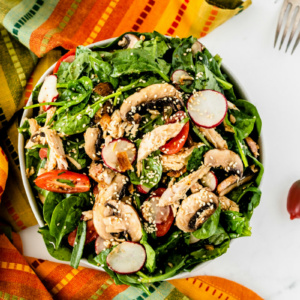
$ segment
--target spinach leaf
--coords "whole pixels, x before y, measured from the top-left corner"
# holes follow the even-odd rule
[[[162,164],[161,164],[159,156],[160,152],[158,149],[145,159],[143,161],[143,166],[142,170],[141,175],[139,178],[135,172],[136,171],[128,171],[128,175],[130,178],[131,183],[135,185],[143,185],[149,188],[152,188],[158,184],[161,178],[162,174]]]
[[[76,237],[72,253],[70,261],[70,265],[74,268],[77,269],[79,265],[80,260],[82,256],[86,238],[86,222],[82,221],[78,225]]]
[[[143,45],[142,43],[142,48],[147,51],[152,55],[154,59],[157,58],[162,58],[168,49],[169,49],[166,43],[162,38],[157,36],[152,40],[144,41]]]
[[[248,221],[245,216],[244,217],[242,213],[234,211],[222,211],[220,221],[225,229],[229,234],[233,233],[237,233],[233,236],[235,237],[244,236],[250,236],[251,234],[251,228],[248,223]]]
[[[43,216],[46,223],[49,226],[51,222],[51,218],[54,210],[58,203],[62,201],[63,197],[62,194],[59,193],[49,192],[45,190],[45,201],[43,207]]]
[[[187,171],[196,170],[200,167],[203,162],[202,159],[203,159],[203,155],[210,149],[206,146],[203,146],[195,148],[194,149],[188,161],[187,167]]]
[[[255,125],[257,132],[258,138],[260,135],[262,126],[262,122],[259,114],[256,107],[251,103],[249,101],[243,100],[237,100],[236,99],[235,104],[241,111],[250,116],[254,116],[252,117],[255,118]]]
[[[238,135],[239,139],[244,139],[250,135],[254,128],[256,121],[256,117],[254,116],[249,116],[241,111],[235,110],[231,110],[230,113],[232,115],[235,117],[236,121],[234,125],[232,125],[235,129]]]
[[[218,227],[221,209],[220,206],[216,209],[216,210],[205,222],[201,227],[200,229],[196,230],[193,234],[196,238],[201,239],[206,239],[212,236],[216,231]]]
[[[170,66],[166,63],[165,65],[160,64],[160,65],[156,62],[154,58],[146,51],[142,49],[126,49],[122,50],[118,50],[114,52],[111,59],[111,63],[113,66],[113,71],[111,75],[113,77],[119,77],[123,75],[133,74],[134,73],[138,74],[146,72],[152,72],[157,74],[161,76],[165,81],[169,82],[169,78],[168,74],[170,70]]]
[[[46,246],[47,250],[51,256],[59,260],[66,261],[70,261],[71,257],[71,250],[67,247],[63,245],[62,244],[59,248],[55,246],[56,242],[54,237],[50,234],[48,226],[43,226],[45,227],[39,228],[38,232],[41,234],[42,234],[44,242]]]
[[[175,248],[177,244],[181,241],[182,241],[183,233],[182,231],[175,231],[169,236],[167,240],[162,243],[161,245],[156,248],[155,249],[156,254],[158,257],[163,255],[167,255],[169,250]]]
[[[156,253],[147,241],[148,237],[147,234],[143,228],[142,231],[143,235],[141,241],[140,239],[140,244],[141,244],[145,247],[147,258],[146,263],[146,267],[150,273],[154,272],[154,271],[156,267]]]
[[[192,127],[194,132],[207,147],[211,149],[212,148],[211,146],[204,136],[194,124],[192,122]]]
[[[165,123],[162,115],[158,115],[151,119],[151,115],[150,114],[146,114],[143,118],[141,124],[139,128],[139,131],[143,134],[147,133],[151,131],[155,128],[155,126],[163,125]]]
[[[60,244],[63,237],[75,229],[81,216],[82,208],[87,205],[86,201],[82,198],[77,196],[71,196],[58,203],[53,212],[49,228],[50,228],[50,233],[56,240],[55,246],[58,248]]]
[[[225,241],[230,239],[227,233],[221,225],[219,224],[218,228],[212,236],[207,239],[208,243],[214,245],[219,245]]]
[[[86,155],[86,153],[84,149],[84,140],[78,140],[80,139],[73,140],[69,139],[64,141],[63,141],[65,152],[68,155],[72,158],[80,165],[81,169],[86,168],[90,162],[90,158]],[[69,167],[75,171],[79,169],[70,161],[69,162]]]

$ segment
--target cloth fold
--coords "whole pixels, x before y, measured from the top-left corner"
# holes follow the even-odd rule
[[[99,271],[82,267],[75,269],[68,265],[56,263],[36,258],[28,257],[23,257],[19,251],[21,251],[20,242],[15,233],[12,242],[18,246],[19,252],[16,248],[4,234],[0,234],[0,299],[36,299],[43,300],[54,299],[71,300],[94,299],[112,299],[117,300],[136,299],[141,300],[146,298],[150,300],[162,299],[175,300],[186,300],[190,299],[213,300],[219,299],[224,300],[238,300],[242,299],[253,300],[259,300],[263,299],[250,290],[234,282],[217,277],[205,276],[173,280],[155,283],[148,285],[151,295],[147,296],[144,292],[134,287],[129,287],[125,285],[115,285],[109,275],[104,272]],[[4,225],[1,227],[3,232]]]

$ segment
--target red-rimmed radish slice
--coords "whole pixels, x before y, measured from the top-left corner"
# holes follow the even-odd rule
[[[214,173],[215,172],[209,171],[206,175],[201,178],[201,182],[203,186],[207,187],[212,191],[213,191],[217,188],[218,182],[218,180]]]
[[[145,194],[146,194],[152,189],[150,188],[149,188],[143,185],[137,185],[137,189],[140,193]]]
[[[146,252],[144,248],[141,244],[133,242],[123,242],[114,248],[108,255],[106,261],[109,267],[115,272],[121,274],[130,274],[138,272],[144,265],[146,260]]]
[[[55,102],[59,95],[59,94],[56,88],[57,82],[57,76],[55,75],[50,75],[46,77],[42,86],[39,93],[38,97],[38,101],[39,103],[48,102]],[[46,111],[52,106],[49,105],[45,105],[47,106],[43,106],[43,110]]]
[[[39,151],[39,157],[42,159],[48,158],[47,157],[48,148],[41,148]]]
[[[204,49],[205,48],[203,44],[202,44],[198,41],[197,41],[192,45],[191,50],[194,55],[198,53],[198,52],[202,52]]]
[[[105,240],[103,239],[99,236],[98,236],[95,242],[95,252],[97,255],[101,252],[106,248],[104,244]]]
[[[61,57],[57,62],[54,68],[53,73],[53,74],[57,73],[60,66],[61,62],[66,62],[70,63],[74,61],[75,57],[76,49],[73,49],[71,50]]]
[[[130,141],[127,139],[123,138],[119,138],[112,141],[102,149],[102,158],[106,166],[117,172],[125,172],[123,171],[125,170],[121,169],[120,161],[118,157],[118,153],[125,152],[126,152],[128,159],[131,165],[134,161],[135,161],[137,153],[136,149],[135,144]]]
[[[166,222],[170,213],[170,206],[161,207],[159,206],[158,205],[160,197],[150,197],[150,198],[146,200],[143,204],[141,208],[142,214],[145,220],[151,223],[160,224]]]
[[[179,69],[175,71],[174,71],[171,76],[171,80],[174,84],[181,85],[188,85],[192,84],[194,78],[189,75],[185,70]]]
[[[228,105],[226,99],[224,95],[216,91],[212,90],[204,90],[196,93],[191,96],[188,101],[187,105],[188,111],[190,116],[197,125],[201,127],[208,128],[213,128],[221,124],[224,119],[226,115]]]

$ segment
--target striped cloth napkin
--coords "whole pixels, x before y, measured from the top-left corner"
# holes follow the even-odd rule
[[[7,234],[0,236],[0,299],[146,299],[219,299],[223,300],[244,299],[262,299],[254,293],[241,285],[221,278],[205,276],[152,284],[149,288],[152,294],[148,297],[139,290],[124,285],[116,286],[106,273],[80,267],[76,270],[69,266],[39,259],[22,256],[22,245],[19,235],[13,232],[11,228],[16,232],[36,224],[35,219],[28,203],[22,183],[17,148],[17,129],[22,108],[26,103],[37,81],[45,71],[50,66],[68,49],[81,45],[86,45],[105,39],[118,36],[127,31],[138,31],[143,32],[155,30],[167,35],[184,37],[190,35],[202,37],[230,18],[244,10],[251,4],[251,0],[242,1],[238,0],[103,0],[16,0],[12,1],[0,0],[0,80],[1,84],[0,103],[0,166],[0,198],[2,202],[0,208],[0,232]]]

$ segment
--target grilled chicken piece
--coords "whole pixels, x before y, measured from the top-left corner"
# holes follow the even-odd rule
[[[204,145],[203,143],[199,143],[199,144],[193,146],[189,148],[184,148],[177,153],[176,154],[166,155],[162,155],[161,157],[161,161],[163,168],[163,172],[166,172],[171,170],[173,171],[177,171],[182,169],[187,165],[188,161],[189,158],[193,151],[196,147],[200,147]]]
[[[200,228],[205,222],[215,211],[218,207],[219,203],[218,197],[214,193],[210,192],[205,189],[203,189],[199,192],[191,195],[183,200],[178,212],[176,219],[176,226],[181,230],[185,232],[193,232]]]
[[[170,123],[172,124],[168,124],[160,126],[151,131],[144,135],[144,136],[140,144],[139,151],[138,149],[137,168],[137,172],[139,176],[142,168],[142,160],[146,158],[153,152],[157,150],[162,146],[166,144],[166,142],[177,135],[182,129],[185,124],[179,123]]]
[[[127,122],[123,122],[119,110],[115,110],[111,117],[111,120],[107,127],[107,131],[111,137],[112,136],[114,138],[119,138],[124,136],[125,129],[127,125]]]
[[[45,134],[47,143],[50,149],[50,155],[45,167],[48,171],[52,170],[56,168],[60,170],[66,170],[68,167],[68,162],[67,162],[64,150],[62,141],[58,135],[57,134],[55,130],[44,128],[43,131]]]
[[[221,203],[221,209],[223,210],[227,210],[239,212],[239,205],[233,201],[228,198],[224,196],[220,196],[222,197],[219,197],[220,205]]]
[[[181,95],[175,87],[169,84],[165,83],[166,84],[154,84],[142,89],[125,99],[120,108],[120,112],[121,118],[125,121],[132,117],[139,112],[139,108],[151,102],[156,102],[159,100],[165,99],[166,104],[169,104],[169,98],[172,98],[172,103],[177,102],[173,99],[177,99],[179,109],[183,104]]]
[[[53,106],[47,110],[47,114],[45,124],[47,126],[52,125],[47,123],[51,120],[55,113],[57,108],[54,106]]]
[[[85,151],[88,156],[93,160],[100,160],[99,154],[100,154],[100,144],[101,134],[100,129],[96,127],[96,128],[89,127],[84,134],[85,146]]]
[[[258,153],[259,148],[258,144],[250,137],[248,137],[244,140],[246,140],[246,142],[254,156],[256,159],[259,155],[259,151]]]
[[[208,129],[200,127],[198,127],[199,129],[204,135],[208,140],[209,142],[213,144],[215,148],[220,149],[228,149],[228,147],[227,143],[222,137],[214,128]]]
[[[176,215],[176,211],[179,206],[179,200],[180,200],[186,197],[186,194],[189,189],[200,179],[206,174],[210,171],[210,167],[203,165],[198,169],[198,170],[190,174],[179,181],[170,187],[168,187],[162,195],[159,202],[159,206],[163,206],[172,205],[172,207],[174,215]]]
[[[106,186],[111,184],[116,175],[116,173],[112,170],[108,168],[103,167],[103,165],[99,163],[98,164],[93,161],[90,166],[89,171],[89,176],[97,182],[99,183],[99,187],[106,187]]]

